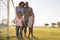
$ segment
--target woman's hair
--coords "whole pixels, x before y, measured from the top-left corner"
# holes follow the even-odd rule
[[[24,5],[24,2],[22,0],[19,4],[19,6],[23,3]]]

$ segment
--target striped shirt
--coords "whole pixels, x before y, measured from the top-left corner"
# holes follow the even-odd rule
[[[34,20],[33,16],[34,15],[30,16],[29,15],[28,26],[28,27],[32,27],[33,23],[33,18]]]
[[[23,20],[23,18],[19,19],[20,18],[16,17],[16,26],[23,26],[22,22]]]

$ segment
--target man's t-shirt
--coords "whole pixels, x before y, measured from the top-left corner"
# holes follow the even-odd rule
[[[29,16],[29,13],[32,12],[33,14],[33,11],[31,7],[27,7],[29,8],[25,8],[24,11],[24,16],[25,20],[28,20]]]

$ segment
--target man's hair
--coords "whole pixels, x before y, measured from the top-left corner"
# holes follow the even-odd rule
[[[28,4],[28,2],[24,3],[27,4]]]

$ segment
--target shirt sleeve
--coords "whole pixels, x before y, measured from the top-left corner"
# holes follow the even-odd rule
[[[30,8],[30,12],[32,12],[33,14],[34,19],[35,18],[33,10],[34,9]]]
[[[16,13],[19,12],[19,9],[20,8],[16,7]]]

